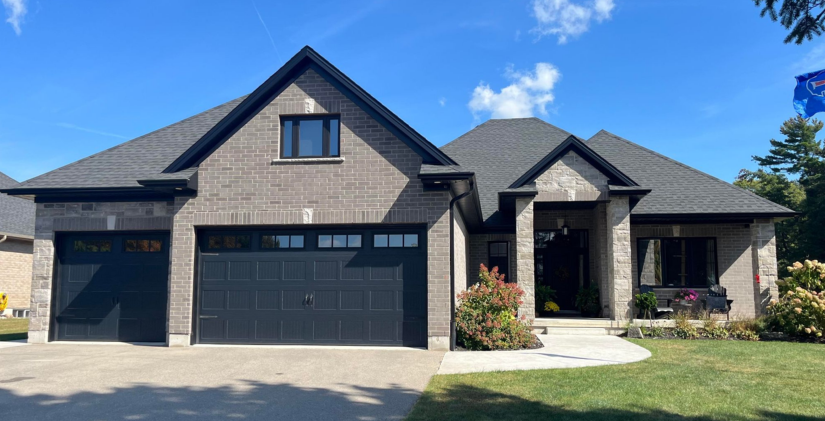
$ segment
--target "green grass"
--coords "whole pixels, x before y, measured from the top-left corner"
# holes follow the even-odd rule
[[[0,341],[27,339],[28,324],[29,320],[22,318],[16,318],[14,319],[0,319]]]
[[[409,415],[408,420],[594,420],[768,420],[825,420],[825,346],[813,344],[762,342],[657,340],[633,341],[650,350],[653,357],[635,364],[572,369],[525,371],[435,376]]]

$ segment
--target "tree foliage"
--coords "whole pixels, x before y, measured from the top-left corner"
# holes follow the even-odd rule
[[[785,136],[784,140],[770,139],[771,147],[765,157],[753,156],[754,161],[762,167],[756,171],[742,170],[735,184],[781,205],[803,213],[803,217],[785,220],[777,224],[777,255],[781,268],[786,268],[791,262],[809,259],[817,259],[825,256],[825,239],[822,235],[825,229],[825,152],[822,141],[816,139],[816,135],[823,127],[823,123],[815,119],[806,120],[800,117],[794,117],[783,123],[780,132]]]
[[[761,17],[768,16],[774,21],[779,21],[781,25],[791,31],[783,42],[801,44],[806,40],[811,41],[815,35],[820,36],[825,29],[825,0],[754,0],[757,7],[762,6]]]

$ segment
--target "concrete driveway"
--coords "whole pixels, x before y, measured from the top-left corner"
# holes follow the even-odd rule
[[[402,419],[409,411],[439,366],[444,353],[405,349],[352,349],[251,347],[207,347],[175,348],[129,345],[97,345],[50,344],[0,348],[0,404],[3,419],[117,420],[159,420],[174,419],[197,420],[365,420]]]

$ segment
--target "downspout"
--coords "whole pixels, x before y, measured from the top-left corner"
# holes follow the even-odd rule
[[[454,250],[454,206],[456,202],[471,194],[474,189],[474,184],[471,179],[469,182],[469,190],[466,192],[451,199],[449,206],[450,218],[450,250],[449,254],[450,262],[450,343],[449,350],[454,352],[456,345],[456,331],[455,312],[456,314],[455,301],[456,294],[455,287],[455,273]]]
[[[7,235],[3,235],[2,238],[1,240],[0,238],[0,243],[2,243],[6,241],[8,237]]]

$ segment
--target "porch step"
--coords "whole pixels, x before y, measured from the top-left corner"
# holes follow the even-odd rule
[[[602,328],[586,327],[576,327],[566,328],[552,327],[548,327],[544,329],[544,334],[549,335],[607,335],[607,329]]]

